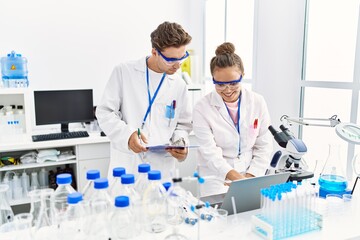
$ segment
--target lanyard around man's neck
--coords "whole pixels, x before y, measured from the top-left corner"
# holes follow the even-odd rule
[[[143,119],[143,120],[141,128],[143,129],[147,118],[149,114],[151,111],[152,104],[153,104],[162,85],[166,75],[166,73],[164,72],[159,84],[158,85],[157,89],[156,89],[153,97],[152,98],[150,92],[149,73],[149,69],[147,65],[148,59],[147,57],[146,60],[146,73],[147,89],[148,93],[149,103],[147,110]]]

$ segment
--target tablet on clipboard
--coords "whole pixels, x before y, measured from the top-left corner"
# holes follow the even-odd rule
[[[192,148],[196,148],[200,147],[196,145],[186,146],[179,146],[166,144],[164,145],[158,145],[150,146],[146,146],[146,149],[152,152],[158,152],[165,151],[171,149],[179,149]]]

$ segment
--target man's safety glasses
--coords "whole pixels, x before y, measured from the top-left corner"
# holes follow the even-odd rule
[[[156,50],[159,54],[164,60],[165,63],[169,65],[173,65],[173,64],[177,63],[181,64],[189,55],[188,51],[186,51],[185,55],[183,57],[179,58],[169,58],[163,55],[160,51],[156,49]]]
[[[222,91],[226,89],[227,86],[228,88],[229,86],[230,90],[234,90],[237,89],[240,84],[240,83],[242,79],[242,74],[239,79],[231,81],[223,82],[216,81],[213,77],[213,82],[215,85],[216,89]]]

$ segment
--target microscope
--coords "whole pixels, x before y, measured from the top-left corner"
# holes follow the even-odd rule
[[[311,178],[315,175],[311,172],[309,172],[304,169],[305,166],[303,162],[302,156],[307,152],[307,148],[305,144],[302,140],[295,138],[289,129],[283,125],[280,125],[280,130],[282,131],[277,131],[271,124],[268,128],[274,137],[275,140],[284,151],[277,151],[274,155],[270,164],[271,167],[268,170],[266,174],[269,174],[283,172],[290,172],[289,181],[301,181],[304,179]]]

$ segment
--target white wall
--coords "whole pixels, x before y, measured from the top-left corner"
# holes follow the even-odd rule
[[[300,83],[302,63],[303,36],[304,26],[305,0],[257,0],[256,4],[257,8],[255,12],[256,23],[255,28],[255,32],[257,41],[254,43],[256,51],[254,66],[254,82],[253,89],[264,96],[267,102],[272,121],[274,127],[278,128],[281,123],[279,118],[284,114],[295,117],[299,115],[300,93]]]
[[[13,0],[9,1],[0,1],[0,57],[14,50],[28,58],[29,80],[31,89],[57,89],[90,88],[94,89],[94,105],[99,102],[106,83],[114,66],[120,62],[137,59],[151,53],[150,33],[163,21],[178,22],[196,39],[199,25],[195,23],[196,35],[193,31],[189,16],[188,0],[133,0],[129,1],[119,0],[106,0],[102,1],[92,0],[35,0],[31,1],[23,0]],[[200,45],[195,39],[194,46]]]

